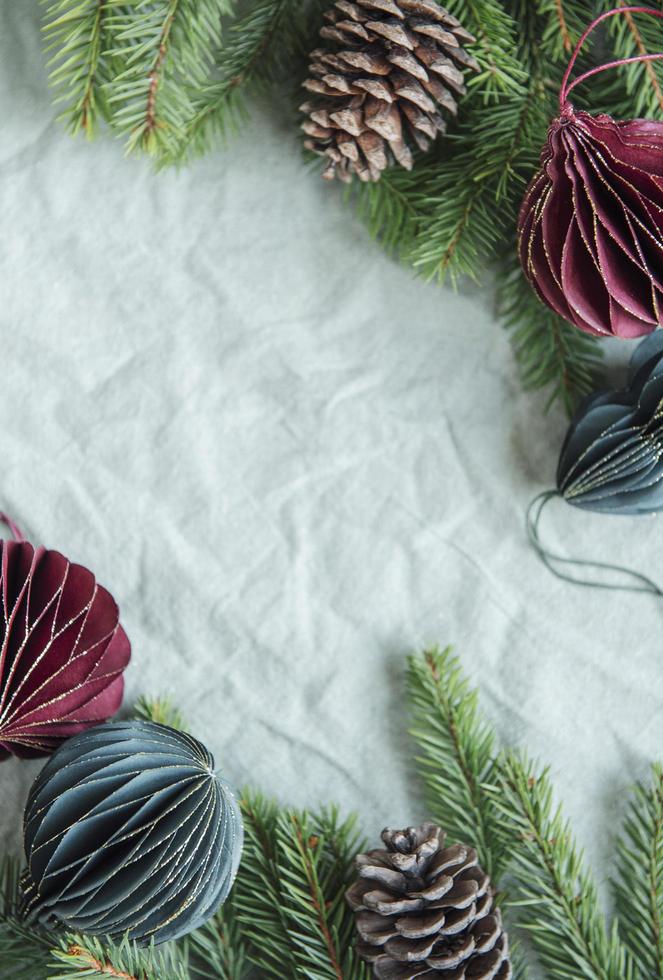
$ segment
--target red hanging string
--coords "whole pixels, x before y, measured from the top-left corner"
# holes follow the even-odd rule
[[[569,93],[578,85],[589,78],[599,73],[615,67],[640,62],[649,62],[657,60],[663,60],[663,53],[644,54],[622,59],[615,60],[589,70],[580,75],[569,84],[569,79],[581,49],[588,36],[602,21],[614,16],[629,13],[639,13],[646,14],[663,19],[663,11],[658,11],[648,7],[638,6],[627,6],[613,9],[602,14],[589,25],[580,38],[574,50],[563,78],[560,93],[560,107],[563,111],[567,104]]]

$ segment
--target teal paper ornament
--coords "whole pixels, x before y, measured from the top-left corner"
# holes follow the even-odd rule
[[[558,491],[568,503],[581,508],[605,513],[629,515],[653,513],[663,509],[663,331],[657,331],[639,344],[631,360],[627,387],[620,391],[603,391],[591,395],[580,408],[569,429],[560,456],[557,478]]]
[[[557,472],[557,488],[540,494],[530,505],[527,519],[528,533],[533,546],[550,570],[560,577],[582,585],[650,592],[661,596],[663,592],[648,576],[621,566],[573,559],[554,554],[542,544],[539,532],[541,514],[548,501],[558,496],[576,508],[612,515],[639,515],[656,513],[663,509],[663,329],[650,335],[638,345],[632,357],[626,387],[619,390],[603,390],[590,395],[580,407],[569,427],[560,455]],[[571,565],[596,568],[618,573],[620,578],[614,581],[578,579],[569,575],[562,569]]]
[[[28,867],[24,877],[22,913],[28,919],[93,935],[127,936],[141,944],[176,939],[205,923],[227,897],[239,867],[242,842],[242,822],[235,796],[228,784],[215,773],[213,756],[192,736],[153,722],[130,721],[100,725],[68,740],[51,757],[32,786],[24,815],[24,842]]]

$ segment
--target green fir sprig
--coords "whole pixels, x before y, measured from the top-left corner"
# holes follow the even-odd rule
[[[150,698],[141,696],[136,703],[133,710],[134,717],[138,719],[169,726],[179,731],[188,732],[188,726],[181,711],[176,707],[170,697]]]
[[[232,894],[216,915],[187,938],[186,942],[190,951],[189,968],[192,980],[247,980],[253,972],[248,955],[248,946],[236,913],[236,894]]]
[[[117,943],[107,939],[72,934],[56,941],[50,952],[50,962],[43,980],[77,980],[83,976],[92,980],[162,980],[189,980],[188,958],[185,946],[170,944],[156,948],[152,946],[142,949],[126,938]]]
[[[503,832],[512,843],[510,872],[513,880],[511,906],[521,910],[516,924],[530,936],[546,975],[551,980],[634,980],[634,962],[619,938],[616,922],[609,930],[599,902],[596,887],[559,806],[554,803],[552,787],[546,770],[539,774],[527,757],[509,751],[499,761],[500,779],[495,801],[503,822]]]
[[[630,950],[634,959],[644,967],[644,975],[650,977],[663,977],[663,767],[654,765],[650,785],[637,785],[630,801],[623,831],[617,842],[617,872],[614,888],[619,919],[620,932],[624,943]]]
[[[64,106],[60,116],[72,134],[82,132],[90,138],[95,134],[99,120],[108,116],[104,88],[111,80],[114,67],[107,53],[110,41],[108,26],[109,4],[104,0],[50,0],[46,5],[44,28],[45,47],[51,83],[56,93],[56,103]]]
[[[455,842],[473,842],[483,866],[494,881],[498,881],[507,857],[506,843],[500,835],[493,791],[495,777],[495,735],[479,713],[478,692],[471,688],[450,648],[441,651],[434,649],[408,659],[408,691],[412,706],[413,724],[411,731],[419,750],[417,759],[418,769],[423,781],[427,806],[431,818],[446,830]]]

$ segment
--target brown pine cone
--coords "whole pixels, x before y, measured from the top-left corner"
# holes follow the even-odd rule
[[[455,115],[457,111],[456,97],[465,92],[462,69],[480,67],[461,45],[475,41],[459,22],[433,0],[337,0],[333,8],[324,15],[329,23],[320,30],[321,37],[329,44],[311,52],[310,77],[303,85],[314,96],[300,108],[308,117],[302,127],[309,137],[304,146],[329,159],[323,177],[349,182],[354,172],[362,181],[377,181],[392,158],[409,170],[413,164],[411,143],[425,151],[445,126],[440,107]]]
[[[387,829],[381,834],[386,850],[374,850],[357,857],[358,879],[347,892],[348,903],[355,912],[359,955],[373,965],[374,975],[382,980],[510,980],[512,971],[508,955],[508,938],[502,927],[500,911],[493,908],[493,893],[489,877],[478,864],[476,850],[463,845],[444,846],[445,833],[431,822],[418,827],[397,831]]]

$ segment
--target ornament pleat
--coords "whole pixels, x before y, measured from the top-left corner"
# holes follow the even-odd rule
[[[161,725],[138,721],[102,725],[68,740],[50,759],[32,788],[25,811],[24,836],[28,868],[24,880],[24,916],[93,935],[127,935],[139,942],[172,940],[198,927],[211,916],[228,895],[239,864],[242,840],[241,816],[232,790],[213,770],[214,758],[195,738]]]

